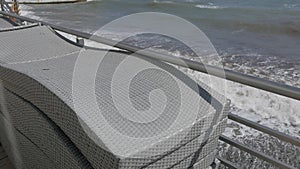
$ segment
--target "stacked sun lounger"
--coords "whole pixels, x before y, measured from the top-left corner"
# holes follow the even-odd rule
[[[201,169],[210,167],[214,161],[217,150],[218,138],[226,126],[227,114],[229,104],[227,100],[204,84],[195,83],[191,78],[171,65],[158,61],[132,56],[123,51],[110,51],[103,49],[82,48],[57,35],[51,28],[44,26],[36,26],[12,31],[0,32],[0,107],[0,136],[2,144],[16,168],[89,168],[105,169],[122,168],[197,168]],[[146,113],[150,105],[160,105],[160,103],[166,103],[162,113],[136,115],[132,112],[134,108]],[[134,63],[148,68],[136,74],[132,74],[138,66],[125,66],[129,63]],[[148,94],[156,89],[161,89],[165,94],[163,98],[161,94]],[[97,70],[93,73],[94,59],[100,59]],[[97,107],[91,106],[93,102],[97,102]],[[95,87],[93,91],[88,90],[91,86]],[[123,101],[129,98],[130,102]],[[83,72],[76,74],[77,70]],[[84,63],[85,67],[78,63]]]

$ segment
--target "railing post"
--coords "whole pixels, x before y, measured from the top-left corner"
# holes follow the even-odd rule
[[[82,46],[84,46],[84,39],[79,37],[76,37],[76,43]]]
[[[0,0],[1,2],[1,11],[4,11],[4,0]]]

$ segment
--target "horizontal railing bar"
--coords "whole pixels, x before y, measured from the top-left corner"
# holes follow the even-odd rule
[[[285,169],[296,169],[294,167],[284,163],[279,160],[275,159],[274,158],[267,155],[256,150],[246,146],[243,144],[229,138],[223,135],[221,135],[219,139],[224,142],[240,149],[263,160],[268,162],[280,168]]]
[[[5,28],[0,29],[0,32],[14,31],[17,30],[29,28],[37,26],[39,24],[33,23],[32,24],[26,25],[17,26],[13,27]]]
[[[217,158],[221,163],[222,164],[229,168],[233,169],[237,169],[240,167],[238,167],[233,163],[221,157],[217,156]]]
[[[202,64],[203,63],[196,62],[188,59],[175,57],[170,55],[166,55],[155,52],[145,51],[140,51],[140,49],[123,43],[118,43],[115,41],[92,35],[93,34],[86,33],[56,25],[42,21],[32,19],[14,14],[9,13],[0,11],[0,14],[13,17],[21,20],[36,23],[40,23],[44,25],[48,25],[54,29],[60,31],[94,41],[111,46],[112,46],[131,52],[136,52],[144,57],[147,57],[171,63],[180,66],[189,68],[204,73],[208,73],[209,69],[209,74],[217,77],[224,78],[231,81],[236,82],[270,92],[291,98],[298,100],[300,100],[300,89],[295,87],[277,83],[273,82],[263,79],[247,75],[230,70]],[[223,76],[225,72],[225,77]]]
[[[237,115],[235,115],[231,113],[229,113],[228,116],[229,119],[245,125],[249,127],[253,128],[264,133],[266,133],[279,139],[283,141],[289,142],[290,143],[296,146],[300,147],[300,140],[296,138],[280,132],[265,126],[259,124],[249,120],[241,117]]]
[[[20,20],[29,22],[34,23],[40,23],[40,24],[49,26],[54,29],[57,30],[68,33],[69,34],[78,36],[83,38],[88,39],[93,35],[88,33],[87,33],[71,29],[63,27],[53,24],[42,21],[36,20],[37,19],[33,19],[26,17],[17,15],[13,13],[9,13],[1,11],[0,10],[0,14],[5,15],[3,16],[8,16],[16,18]]]

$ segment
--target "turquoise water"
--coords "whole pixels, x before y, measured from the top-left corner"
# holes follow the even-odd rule
[[[45,5],[37,5],[23,6],[23,15],[33,16],[46,21],[68,27],[88,32],[97,31],[100,27],[113,20],[126,15],[141,12],[162,12],[176,15],[189,21],[199,27],[210,39],[220,55],[223,57],[225,64],[231,68],[241,70],[248,73],[253,73],[252,69],[264,71],[258,75],[267,74],[267,77],[274,76],[274,78],[286,83],[299,86],[300,84],[299,76],[300,72],[299,68],[300,62],[300,0],[170,0],[166,1],[158,0],[104,0],[100,1],[91,1],[73,4]],[[139,41],[146,43],[149,46],[157,45],[158,41],[145,36],[134,41],[136,45],[143,44]],[[177,52],[182,50],[178,46]],[[281,76],[286,76],[283,81]],[[120,32],[125,31],[120,28]],[[164,48],[171,48],[167,46]]]

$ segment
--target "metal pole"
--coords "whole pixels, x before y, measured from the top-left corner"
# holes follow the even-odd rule
[[[4,11],[4,0],[1,0],[1,11]]]
[[[272,157],[258,151],[242,144],[223,135],[221,135],[220,138],[220,140],[235,147],[239,148],[239,149],[249,153],[252,155],[253,155],[274,165],[280,168],[285,169],[296,169],[294,167],[284,163],[279,160],[275,159]]]
[[[116,43],[115,41],[96,36],[94,36],[91,34],[59,26],[46,22],[28,18],[9,13],[3,12],[0,11],[0,14],[17,18],[21,20],[30,22],[35,23],[40,23],[51,27],[56,30],[60,31],[77,36],[87,39],[90,39],[97,42],[122,49],[131,52],[138,52],[137,56],[146,57],[163,61],[174,64],[180,66],[185,67],[204,73],[208,73],[207,71],[209,68],[209,74],[217,77],[224,78],[231,81],[236,82],[256,88],[291,98],[295,99],[300,101],[300,88],[295,87],[270,81],[264,79],[251,76],[236,72],[230,70],[203,64],[198,62],[183,58],[178,59],[173,56],[161,54],[156,52],[144,51],[140,51],[140,49],[123,43]],[[225,77],[223,76],[225,72]]]
[[[272,129],[268,127],[264,126],[249,120],[241,117],[237,115],[235,115],[231,113],[229,113],[228,116],[229,119],[234,121],[245,125],[251,128],[253,128],[264,133],[266,133],[272,136],[276,137],[281,140],[287,142],[288,142],[296,146],[300,147],[300,140],[296,138],[280,132]]]
[[[217,156],[217,158],[221,163],[222,164],[229,168],[230,169],[238,169],[241,167],[238,167],[233,163],[219,156]]]

